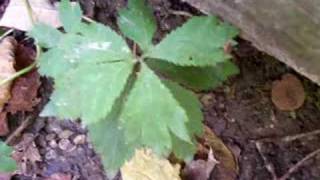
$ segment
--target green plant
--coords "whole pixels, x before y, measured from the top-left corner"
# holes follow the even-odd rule
[[[156,30],[156,23],[151,10],[146,4],[144,0],[130,0],[127,8],[120,11],[118,24],[123,36],[128,38],[137,44],[142,51],[142,55],[130,50],[125,40],[111,29],[96,22],[92,22],[88,24],[81,21],[81,10],[79,6],[71,6],[67,0],[62,0],[60,6],[61,19],[65,33],[43,24],[37,24],[29,34],[36,39],[37,43],[48,50],[40,56],[38,63],[40,74],[54,78],[54,90],[50,101],[42,112],[42,116],[57,116],[61,118],[75,119],[80,118],[89,129],[90,137],[97,150],[101,154],[105,167],[109,170],[116,170],[128,159],[132,156],[134,149],[144,147],[152,148],[158,155],[166,156],[173,151],[176,156],[183,159],[191,159],[195,151],[195,136],[202,134],[202,117],[201,106],[195,94],[178,84],[197,90],[209,89],[217,85],[229,75],[237,72],[237,68],[228,60],[230,56],[224,53],[223,46],[238,33],[232,26],[221,22],[216,17],[193,17],[181,27],[167,35],[157,46],[152,43],[152,38]]]
[[[11,172],[15,170],[16,168],[16,164],[14,160],[10,157],[10,155],[12,151],[12,149],[4,143],[0,142],[0,172]]]

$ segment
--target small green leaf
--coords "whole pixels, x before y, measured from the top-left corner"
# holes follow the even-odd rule
[[[162,75],[183,85],[194,90],[198,91],[205,90],[209,90],[221,85],[223,81],[227,80],[229,76],[237,74],[239,71],[237,67],[231,61],[227,61],[219,63],[215,66],[198,67],[190,66],[178,66],[171,63],[165,61],[153,60],[148,60],[147,63],[150,67]]]
[[[188,131],[192,136],[192,142],[196,142],[195,137],[196,136],[201,136],[203,132],[203,115],[201,109],[201,104],[198,99],[196,95],[192,92],[186,89],[171,81],[167,80],[163,80],[164,84],[170,89],[170,91],[176,100],[179,102],[180,106],[184,108],[187,114],[189,120],[186,124]],[[181,139],[174,135],[172,135],[172,142],[173,146],[172,149],[174,153],[178,158],[183,159],[188,161],[191,160],[196,150],[194,143],[182,141]]]
[[[131,73],[133,66],[132,60],[128,61],[112,63],[100,64],[95,65],[89,64],[80,65],[79,67],[72,69],[64,73],[61,79],[55,79],[55,90],[51,96],[51,100],[44,110],[42,114],[47,116],[52,115],[58,116],[61,118],[70,118],[74,119],[81,118],[85,124],[88,124],[100,121],[106,117],[115,101],[119,96],[126,83],[128,78]],[[50,114],[51,112],[55,114]]]
[[[229,25],[222,23],[215,17],[211,16],[207,17],[193,17],[186,23],[183,26],[172,32],[163,40],[146,54],[145,57],[153,58],[170,62],[177,65],[188,66],[211,66],[230,58],[230,56],[224,53],[224,49],[223,48],[227,41],[234,37],[237,31]]]
[[[63,25],[64,29],[68,32],[76,32],[79,28],[81,23],[82,15],[82,11],[79,4],[77,3],[73,5],[71,4],[69,0],[61,0],[59,8],[60,15],[60,19]]]
[[[194,135],[198,135],[198,136],[202,135],[203,129],[203,124],[202,126],[203,119],[203,115],[201,110],[202,106],[197,97],[193,92],[186,89],[171,81],[167,80],[162,81],[170,91],[171,92],[173,96],[179,104],[185,111],[188,117],[189,121],[186,123],[189,133]]]
[[[15,170],[16,168],[16,162],[9,156],[11,156],[12,148],[8,146],[2,142],[0,142],[0,172],[11,172]]]
[[[146,52],[151,46],[152,48],[152,39],[154,32],[155,34],[156,27],[156,23],[151,9],[147,5],[145,0],[129,0],[128,4],[128,8],[124,9],[120,11],[119,16],[118,22],[120,29],[124,34],[126,36],[136,42],[142,49],[142,50]]]
[[[194,142],[192,143],[190,143],[183,141],[179,138],[174,135],[172,135],[172,150],[174,154],[176,157],[185,161],[188,162],[192,160],[193,160],[194,154],[196,153],[197,149],[195,144],[197,143],[194,139]]]
[[[41,24],[36,24],[30,32],[28,32],[28,35],[33,37],[37,42],[40,46],[47,48],[51,48],[59,45],[59,41],[61,40],[62,33],[56,29],[52,28],[52,27],[45,24],[43,24],[39,23]]]
[[[169,153],[172,146],[170,132],[186,142],[191,142],[189,134],[187,130],[186,124],[188,121],[188,117],[185,111],[173,97],[170,91],[152,71],[146,65],[142,64],[141,70],[138,75],[137,79],[129,95],[120,118],[121,124],[125,131],[125,135],[128,143],[137,142],[148,147],[150,147],[156,152],[163,155]]]

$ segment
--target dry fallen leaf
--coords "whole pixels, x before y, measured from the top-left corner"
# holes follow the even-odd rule
[[[34,141],[35,137],[33,134],[29,133],[24,133],[22,139],[18,144],[14,146],[15,151],[14,151],[12,156],[15,161],[17,161],[20,167],[20,170],[22,173],[27,172],[27,162],[31,162],[33,165],[37,162],[43,161],[42,160],[38,149],[36,146]]]
[[[134,157],[121,168],[122,179],[125,180],[181,180],[180,175],[179,177],[180,167],[179,165],[172,166],[168,160],[159,158],[154,154],[153,154],[151,150],[136,150]]]
[[[199,160],[194,160],[187,164],[183,171],[184,179],[187,180],[208,180],[210,177],[210,175],[213,170],[218,163],[219,165],[219,163],[215,158],[211,149],[210,149],[207,160],[197,159]]]
[[[235,179],[238,173],[238,164],[237,160],[230,149],[226,146],[223,142],[210,128],[205,126],[205,132],[203,137],[205,145],[212,149],[216,159],[220,162],[217,164],[214,170],[215,173],[217,169],[217,173],[219,173],[215,176],[222,177],[224,178],[219,178],[217,179],[231,180]]]
[[[305,98],[305,93],[304,88],[301,82],[295,75],[291,74],[287,74],[283,75],[281,80],[276,80],[278,81],[273,82],[272,91],[272,101],[278,109],[285,111],[291,111],[295,110],[299,108],[303,105]]]
[[[30,30],[32,26],[32,22],[28,14],[28,13],[24,0],[11,0],[8,6],[5,11],[4,15],[0,21],[0,26],[8,27],[17,29],[25,31]],[[32,8],[35,20],[38,22],[44,23],[50,25],[54,27],[60,27],[61,23],[59,19],[59,14],[56,7],[51,4],[49,0],[29,0],[30,4]]]
[[[15,80],[12,86],[11,91],[11,98],[7,104],[5,110],[13,114],[17,112],[21,112],[32,111],[35,106],[41,101],[37,96],[39,87],[41,85],[39,73],[34,69],[34,70],[22,76]],[[33,63],[35,58],[35,50],[30,47],[27,47],[23,45],[18,45],[16,51],[15,59],[16,63],[15,68],[18,70],[22,69]]]
[[[6,37],[8,38],[3,39],[1,43],[0,44],[0,81],[1,81],[11,76],[15,73],[14,64],[14,50],[16,45],[16,41],[11,37]],[[11,96],[10,93],[11,82],[10,82],[0,86],[0,112],[2,111],[5,104],[6,103],[7,103]]]
[[[7,122],[7,118],[6,117],[7,113],[5,112],[0,112],[0,136],[6,136],[9,132],[9,130]]]

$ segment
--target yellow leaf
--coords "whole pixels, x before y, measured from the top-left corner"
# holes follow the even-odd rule
[[[162,159],[158,157],[150,150],[136,150],[134,157],[121,168],[121,171],[123,180],[181,180],[180,175],[179,177],[180,169],[180,165],[171,165],[169,161],[165,159]]]

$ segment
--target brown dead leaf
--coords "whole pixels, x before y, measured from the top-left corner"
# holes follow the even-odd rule
[[[273,82],[272,91],[271,96],[272,94],[272,101],[278,109],[285,111],[291,111],[295,110],[299,108],[303,105],[305,98],[305,93],[304,88],[301,82],[295,75],[291,74],[287,74],[283,75],[281,80],[276,80],[278,81]]]
[[[8,113],[4,112],[1,112],[0,115],[0,136],[5,136],[9,133],[9,129],[8,127],[6,115]]]
[[[7,105],[6,111],[12,113],[21,112],[32,111],[35,106],[41,101],[37,96],[39,88],[41,84],[40,80],[40,76],[36,70],[34,70],[22,76],[15,80],[12,86],[11,92],[12,96]],[[16,69],[19,70],[24,68],[33,63],[35,58],[35,52],[32,48],[21,45],[18,45],[16,52]]]
[[[125,180],[181,180],[180,175],[179,177],[180,167],[179,165],[172,166],[168,160],[159,158],[154,154],[153,154],[151,150],[136,150],[134,157],[121,168],[122,179]]]
[[[32,26],[32,22],[30,19],[24,0],[10,0],[10,2],[8,6],[5,11],[4,15],[0,21],[0,26],[8,27],[17,29],[25,31],[30,30]],[[44,23],[54,27],[60,27],[61,23],[59,19],[59,14],[56,7],[52,5],[49,1],[50,0],[29,0],[31,6],[33,11],[34,17],[38,23],[39,22]]]
[[[20,163],[21,166],[26,166],[22,163],[25,163],[29,161],[34,164],[34,163],[42,161],[39,151],[35,144],[34,139],[34,135],[30,133],[24,133],[22,139],[14,148],[15,150],[13,153],[13,159]]]
[[[203,137],[205,145],[213,150],[213,153],[218,161],[219,161],[219,164],[215,167],[214,172],[218,171],[217,172],[217,176],[222,177],[216,179],[230,180],[234,180],[236,177],[238,173],[238,163],[232,152],[223,142],[219,137],[215,135],[215,134],[209,127],[205,126],[205,132]]]
[[[8,38],[3,39],[1,43],[0,44],[0,81],[1,81],[11,76],[15,73],[14,64],[14,50],[16,45],[16,41],[11,37],[6,37]],[[5,84],[0,87],[0,112],[2,111],[5,104],[6,103],[7,103],[11,96],[10,95],[11,82]]]

